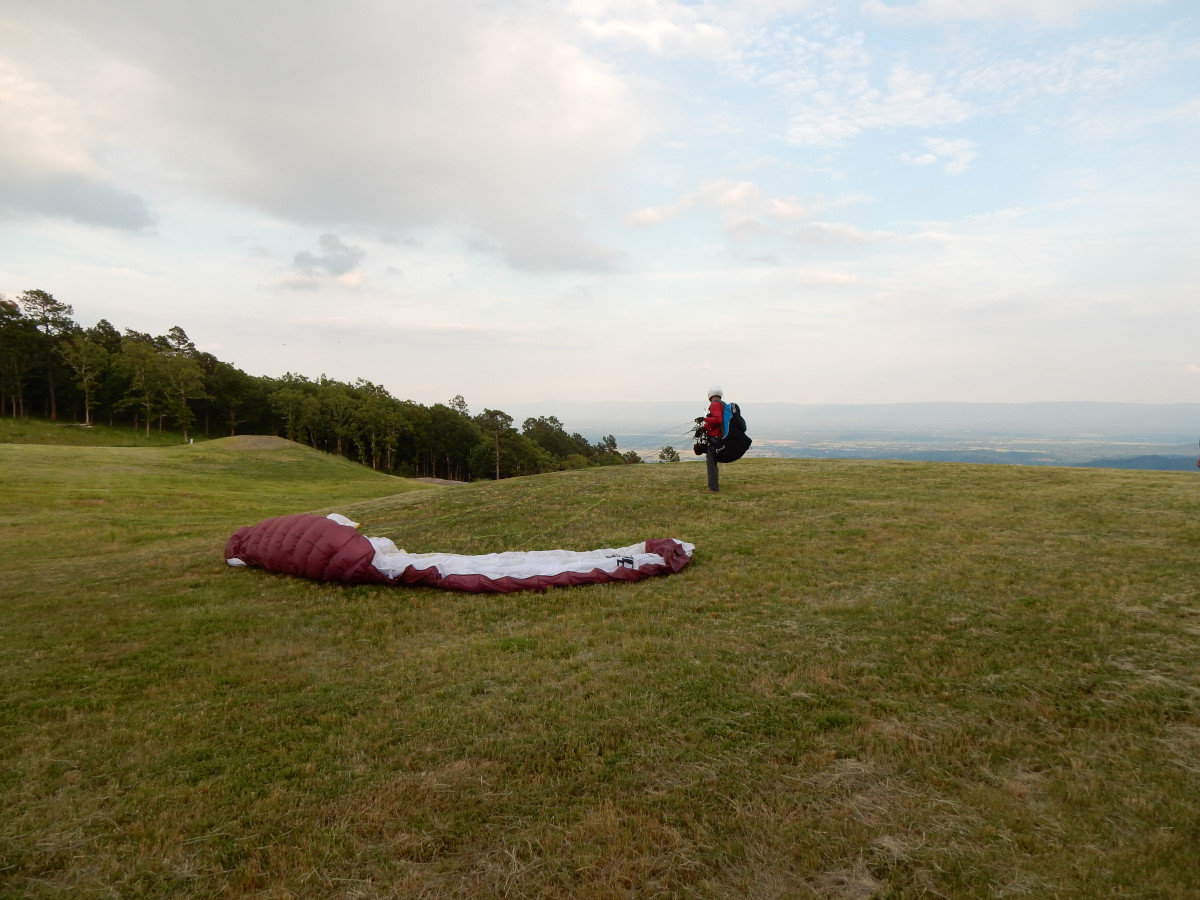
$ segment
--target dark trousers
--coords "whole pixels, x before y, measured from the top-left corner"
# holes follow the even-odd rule
[[[711,442],[707,444],[706,453],[707,485],[708,489],[715,492],[719,491],[718,468],[718,464],[716,458],[716,446]]]

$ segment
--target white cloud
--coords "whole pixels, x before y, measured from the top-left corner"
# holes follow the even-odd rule
[[[925,153],[921,154],[904,154],[902,157],[903,160],[911,165],[922,166],[932,165],[938,161],[938,157],[931,153]]]
[[[726,28],[704,19],[704,10],[679,3],[643,3],[575,2],[571,10],[581,17],[581,26],[596,39],[627,47],[634,47],[659,56],[687,56],[718,57],[731,51],[733,37]]]
[[[1072,121],[1073,126],[1087,137],[1096,140],[1102,140],[1132,134],[1149,127],[1163,125],[1200,123],[1200,98],[1193,98],[1164,107],[1154,108],[1123,109],[1118,111],[1097,113],[1091,112],[1077,116]]]
[[[89,55],[68,40],[67,47],[74,56],[61,72],[46,73],[32,72],[15,57],[0,56],[0,122],[4,123],[6,136],[0,143],[0,210],[10,215],[40,215],[65,218],[82,224],[136,231],[146,230],[157,220],[146,199],[118,183],[96,156],[117,137],[101,124],[95,110],[104,97],[85,79],[76,93],[55,82],[74,75]],[[38,37],[0,22],[0,39],[33,57],[49,51]],[[125,83],[136,82],[127,67],[115,64],[99,65],[99,81]]]
[[[1064,199],[1051,201],[1035,207],[1007,207],[991,211],[980,213],[967,217],[964,221],[971,224],[985,224],[995,222],[1000,222],[1037,215],[1059,213],[1079,207],[1086,201],[1080,197],[1071,197]]]
[[[870,81],[869,68],[864,65],[846,69],[832,68],[824,72],[802,76],[813,80],[818,87],[811,91],[794,88],[789,91],[794,98],[786,133],[789,141],[798,145],[821,146],[836,146],[869,131],[936,127],[963,122],[976,113],[972,104],[941,84],[933,73],[919,71],[902,61],[891,68],[885,89],[875,88]]]
[[[789,236],[792,241],[799,244],[839,244],[866,245],[901,239],[901,234],[880,230],[865,230],[847,223],[811,222],[798,227],[790,231]]]
[[[695,3],[676,0],[572,0],[568,7],[581,28],[593,38],[625,49],[636,49],[661,57],[691,57],[719,59],[738,53],[751,37],[755,29],[776,19],[810,9],[815,5],[815,0],[743,0],[733,3],[704,0]]]
[[[837,286],[854,285],[860,282],[859,276],[830,270],[817,270],[803,269],[795,272],[795,278],[798,283],[807,286]]]
[[[982,61],[969,61],[957,71],[949,73],[963,91],[989,96],[993,104],[999,98],[1005,111],[1019,110],[1035,98],[1067,98],[1073,101],[1092,100],[1147,80],[1174,62],[1196,58],[1195,45],[1176,46],[1168,35],[1152,36],[1103,36],[1084,39],[1029,55],[997,56],[993,50]]]
[[[976,144],[971,140],[965,138],[952,140],[930,138],[923,141],[929,152],[913,161],[916,164],[926,164],[927,158],[932,157],[928,162],[945,161],[944,171],[951,175],[959,175],[964,173],[977,156]]]
[[[1138,7],[1152,4],[1156,0],[919,0],[915,3],[899,6],[886,3],[881,0],[866,0],[862,6],[863,13],[889,24],[911,25],[944,23],[961,21],[1026,20],[1041,24],[1061,24],[1070,23],[1089,13],[1120,7]]]
[[[1051,124],[1057,127],[1069,117],[1086,121],[1111,99],[1200,58],[1200,41],[1189,41],[1178,26],[1141,34],[1082,34],[1069,41],[1034,38],[1022,46],[974,34],[958,35],[934,53],[911,58],[907,52],[886,51],[882,42],[869,41],[866,34],[837,32],[819,38],[815,32],[789,31],[790,40],[763,39],[745,55],[754,60],[744,76],[778,93],[786,116],[784,130],[789,142],[802,146],[843,147],[863,134],[911,129],[941,129],[1001,115],[1019,118],[1027,127]],[[1170,110],[1156,111],[1154,115],[1187,119],[1194,113],[1189,101],[1178,99]]]
[[[89,4],[59,4],[45,21],[30,11],[18,29],[26,40],[8,56],[0,89],[4,110],[36,138],[21,159],[36,160],[48,176],[40,211],[57,215],[65,203],[50,195],[76,184],[76,207],[105,206],[119,225],[144,227],[152,216],[100,163],[109,146],[134,147],[158,163],[160,176],[180,179],[285,220],[325,227],[334,223],[399,231],[454,222],[490,235],[512,262],[537,268],[608,266],[618,255],[587,236],[585,222],[571,211],[580,202],[602,197],[606,181],[621,172],[646,136],[658,126],[647,92],[633,91],[628,75],[572,45],[553,18],[500,11],[480,2],[468,9],[405,4],[380,7],[361,0],[337,7],[267,3],[237,7],[235,28],[211,5],[161,5],[148,9],[116,7],[101,14]],[[38,206],[38,196],[22,196],[8,205]],[[104,95],[108,100],[89,106],[81,101]]]
[[[753,182],[716,179],[702,183],[695,191],[687,192],[675,202],[659,207],[650,207],[640,210],[631,217],[631,223],[637,225],[655,225],[678,217],[694,209],[714,209],[720,212],[724,227],[735,237],[770,228],[771,224],[799,220],[811,214],[796,197],[779,197],[769,195]]]

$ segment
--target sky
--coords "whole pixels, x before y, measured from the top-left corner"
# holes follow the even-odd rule
[[[1200,12],[1194,0],[481,0],[477,2],[246,0],[0,0],[0,293],[40,289],[73,306],[75,321],[159,334],[180,325],[201,349],[252,374],[364,379],[426,405],[463,395],[473,411],[548,400],[702,400],[711,384],[741,402],[834,403],[1096,401],[1167,403],[1200,400]]]

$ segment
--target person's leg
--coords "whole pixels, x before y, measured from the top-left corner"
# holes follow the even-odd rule
[[[718,466],[716,458],[716,449],[711,443],[707,445],[706,454],[707,482],[708,491],[719,492],[719,485]]]

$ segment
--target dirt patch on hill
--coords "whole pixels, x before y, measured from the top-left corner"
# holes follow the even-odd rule
[[[424,483],[449,486],[452,485],[459,485],[466,482],[437,478],[427,477],[413,478],[412,480]]]

